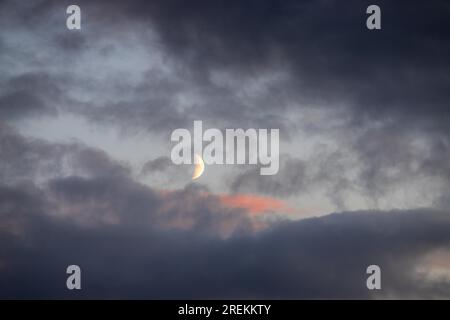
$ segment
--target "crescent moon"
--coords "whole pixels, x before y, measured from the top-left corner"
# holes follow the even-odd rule
[[[203,174],[205,166],[202,157],[197,154],[194,155],[195,159],[194,164],[195,162],[195,168],[192,176],[192,180],[194,180],[198,178]]]

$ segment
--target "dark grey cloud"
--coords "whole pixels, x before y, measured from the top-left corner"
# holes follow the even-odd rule
[[[55,214],[63,215],[77,223],[84,225],[110,224],[125,227],[139,225],[150,230],[190,230],[197,233],[214,236],[227,237],[249,232],[255,229],[255,221],[248,215],[246,211],[225,206],[221,203],[219,197],[207,192],[207,189],[190,186],[180,190],[172,191],[161,191],[152,189],[126,177],[107,177],[85,178],[77,176],[50,180],[46,190],[50,202],[54,207]]]
[[[141,45],[151,53],[156,48],[149,45],[149,30],[156,31],[159,46],[172,68],[172,79],[159,79],[156,70],[148,69],[151,80],[146,77],[138,88],[118,79],[109,80],[134,92],[130,98],[113,95],[110,99],[90,103],[90,108],[79,108],[74,104],[71,111],[80,112],[95,121],[110,121],[152,130],[161,130],[188,124],[197,116],[242,126],[283,127],[287,130],[295,125],[289,122],[289,112],[300,112],[307,106],[330,109],[346,106],[353,127],[379,120],[393,119],[411,126],[402,125],[403,131],[418,126],[446,132],[448,121],[447,107],[449,80],[447,76],[450,67],[447,57],[449,52],[448,4],[444,1],[432,1],[426,4],[420,1],[413,1],[405,4],[382,1],[377,4],[382,8],[383,26],[382,31],[370,32],[365,28],[367,1],[350,1],[344,5],[338,1],[210,1],[196,0],[188,6],[177,0],[148,2],[136,0],[125,3],[119,1],[81,2],[86,29],[79,33],[55,32],[49,46],[69,59],[68,64],[81,59],[87,52],[114,51],[122,42],[118,39],[106,45],[98,41],[101,36],[112,40],[112,35],[143,38]],[[53,1],[40,1],[34,5],[15,8],[13,3],[5,4],[6,12],[17,12],[7,21],[18,24],[25,22],[37,24],[50,32],[46,18],[65,8],[65,3]],[[245,98],[236,92],[238,87],[248,87],[253,80],[267,73],[273,75],[281,69],[288,74],[288,80],[279,80],[268,86],[257,97]],[[193,92],[203,98],[201,102],[193,102],[180,113],[176,94]],[[227,84],[215,80],[216,74],[223,72],[229,79]],[[63,22],[63,17],[50,19],[54,23]],[[67,53],[67,48],[78,53],[78,57]]]
[[[146,174],[150,172],[161,171],[167,170],[171,165],[171,161],[169,157],[158,157],[158,158],[151,160],[146,163],[145,164],[142,169],[142,174]]]
[[[56,105],[62,101],[62,91],[57,84],[57,80],[44,73],[26,73],[7,79],[2,85],[2,93],[0,100],[1,120],[13,120],[20,119],[24,117],[37,117],[45,115],[57,115],[57,110]]]
[[[42,170],[44,174],[51,172],[59,172],[60,168],[61,153],[57,146],[53,146],[40,140],[29,139],[17,134],[17,132],[9,126],[0,123],[0,144],[1,148],[0,159],[0,173],[3,183],[14,182],[18,180],[28,179],[33,180]]]
[[[112,159],[103,151],[94,149],[75,141],[67,143],[51,143],[45,140],[22,136],[15,130],[11,127],[0,123],[0,175],[3,184],[13,184],[22,181],[32,181],[39,180],[44,181],[52,177],[58,177],[73,174],[89,177],[97,177],[106,176],[110,177],[121,176],[129,176],[130,170],[126,163],[121,163]]]
[[[2,284],[0,296],[6,298],[253,298],[449,298],[450,286],[448,282],[436,281],[414,271],[426,254],[448,246],[450,240],[448,232],[450,220],[448,212],[421,210],[405,212],[358,212],[335,214],[329,216],[281,224],[258,234],[244,234],[224,240],[192,229],[175,232],[167,232],[143,223],[145,206],[150,200],[138,199],[136,193],[120,196],[128,199],[127,206],[118,208],[128,224],[112,224],[78,225],[71,220],[45,214],[46,209],[32,192],[2,187],[0,197],[8,199],[8,211],[2,201],[2,220],[7,215],[20,231],[1,233],[3,248],[0,255]],[[70,292],[65,289],[65,268],[70,264],[78,264],[82,268],[83,288],[81,292]],[[366,266],[377,263],[382,268],[383,290],[378,292],[369,292],[365,286]],[[71,182],[70,191],[65,186],[57,189],[73,196],[84,197],[90,189],[79,188]],[[137,207],[141,207],[141,216],[135,214]],[[101,197],[95,197],[95,201],[102,201]],[[152,215],[151,210],[144,215]]]
[[[383,1],[377,3],[383,10],[383,29],[378,32],[369,32],[365,27],[365,10],[370,3],[366,1],[354,1],[343,4],[338,1],[238,1],[195,1],[188,6],[177,0],[152,2],[146,6],[141,2],[136,2],[134,15],[143,19],[150,18],[168,48],[168,52],[176,55],[207,79],[212,70],[238,70],[240,74],[259,73],[267,64],[276,65],[277,60],[289,66],[294,77],[291,82],[292,88],[281,88],[286,92],[297,91],[294,100],[306,102],[323,101],[331,107],[343,103],[355,108],[354,119],[371,121],[375,118],[398,117],[405,121],[438,120],[442,123],[448,123],[447,107],[449,81],[446,75],[449,69],[448,56],[449,45],[448,21],[449,5],[444,1],[432,1],[426,4],[417,0],[406,4]]]

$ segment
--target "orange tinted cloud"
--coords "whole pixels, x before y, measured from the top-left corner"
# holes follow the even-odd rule
[[[316,206],[303,207],[300,209],[296,207],[292,207],[284,201],[276,198],[251,194],[219,194],[202,191],[192,191],[192,198],[202,201],[209,197],[213,202],[217,200],[222,207],[233,209],[241,209],[251,214],[277,213],[290,214],[294,214],[298,217],[319,216],[327,212],[327,208]],[[159,189],[160,190],[155,190],[163,199],[168,200],[172,199],[173,196],[180,192],[182,193],[186,191],[181,190]],[[168,201],[168,204],[163,204],[166,209],[175,203],[179,203],[179,196],[174,196],[173,201]],[[181,205],[186,206],[187,202],[183,202]],[[194,201],[190,201],[190,203],[195,203],[195,199]]]
[[[287,212],[289,213],[293,211],[292,208],[288,207],[283,201],[273,198],[260,196],[249,194],[243,194],[227,195],[221,194],[223,195],[219,195],[220,202],[225,206],[234,208],[243,209],[253,214],[267,213],[272,212]]]
[[[276,212],[283,213],[293,213],[294,209],[288,206],[284,201],[274,198],[265,196],[261,196],[253,194],[217,194],[205,192],[200,192],[196,194],[200,199],[206,197],[212,197],[218,199],[221,205],[227,208],[244,210],[249,213],[254,214],[259,214]],[[159,194],[164,197],[171,196],[175,193],[175,191],[169,190],[159,190]]]

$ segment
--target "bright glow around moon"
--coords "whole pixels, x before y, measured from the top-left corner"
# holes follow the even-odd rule
[[[195,168],[192,176],[192,180],[194,180],[198,178],[203,174],[205,166],[202,157],[197,154],[195,154]]]

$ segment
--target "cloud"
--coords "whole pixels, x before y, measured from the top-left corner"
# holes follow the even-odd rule
[[[45,206],[33,204],[33,194],[18,190],[1,188],[1,195],[8,198],[10,219],[21,228],[21,237],[11,232],[1,234],[3,249],[0,258],[2,264],[0,296],[11,298],[193,298],[426,298],[444,298],[450,295],[450,282],[426,277],[415,269],[427,254],[448,246],[450,240],[448,230],[450,221],[448,213],[424,209],[405,212],[358,212],[334,214],[325,217],[278,224],[268,230],[254,234],[244,233],[226,240],[200,232],[196,227],[177,232],[156,228],[150,223],[144,223],[144,215],[138,219],[137,210],[150,209],[147,214],[152,215],[152,208],[142,208],[153,200],[138,199],[132,194],[121,197],[130,199],[118,209],[128,224],[92,224],[85,226],[63,218],[46,214]],[[65,268],[70,264],[78,264],[82,269],[82,292],[72,292],[65,289]],[[366,266],[377,263],[382,269],[382,292],[372,292],[365,287]],[[33,210],[23,209],[19,220],[18,209],[33,205]],[[201,213],[190,217],[196,220],[205,218]],[[2,218],[5,214],[5,203],[2,201]],[[179,204],[187,203],[185,197]],[[78,192],[72,187],[71,194]],[[17,194],[15,201],[11,192]],[[95,197],[101,204],[102,198]]]
[[[287,65],[291,71],[290,86],[279,88],[297,101],[309,102],[324,101],[332,108],[343,103],[354,108],[354,119],[360,121],[396,116],[400,119],[420,122],[431,118],[435,120],[435,112],[439,112],[443,121],[449,121],[444,106],[449,97],[445,88],[449,83],[444,70],[448,70],[447,50],[442,41],[448,38],[446,14],[449,8],[445,1],[435,1],[426,7],[419,1],[409,2],[407,7],[387,1],[378,3],[383,9],[383,31],[369,33],[365,27],[365,10],[370,2],[350,1],[344,6],[338,1],[287,1],[281,2],[268,1],[225,2],[194,1],[190,7],[183,6],[180,1],[158,1],[146,6],[140,1],[135,4],[133,14],[144,19],[149,17],[169,52],[188,64],[199,74],[201,79],[210,79],[212,70],[226,70],[230,75],[235,71],[243,76],[263,70],[265,66]],[[282,107],[279,103],[276,107],[279,112]],[[435,21],[431,25],[424,21]]]
[[[228,179],[228,185],[233,192],[255,192],[283,198],[320,194],[333,204],[339,210],[347,210],[352,208],[352,197],[357,198],[370,207],[385,205],[393,209],[398,203],[395,199],[402,199],[403,204],[409,208],[431,206],[445,199],[450,181],[450,170],[448,160],[450,153],[448,136],[422,133],[409,134],[398,129],[396,124],[384,125],[378,126],[369,126],[352,135],[344,133],[336,137],[335,145],[331,147],[318,143],[300,159],[289,153],[280,154],[280,170],[277,175],[266,177],[258,175],[258,168],[250,168]]]
[[[279,196],[285,196],[294,194],[298,194],[305,191],[310,181],[310,179],[306,173],[307,164],[303,161],[298,159],[293,159],[286,155],[281,155],[280,172],[276,175],[269,177],[262,176],[258,174],[260,168],[253,168],[245,171],[233,179],[231,183],[231,190],[238,192],[250,192],[250,190],[256,190],[261,193]]]
[[[149,161],[145,163],[141,170],[141,174],[145,175],[156,171],[164,171],[168,169],[171,165],[171,161],[169,157],[159,157],[157,158]]]
[[[13,120],[20,119],[24,117],[36,117],[44,115],[56,115],[57,111],[55,104],[61,101],[62,93],[56,84],[56,80],[50,78],[49,74],[37,73],[27,73],[9,79],[2,84],[2,93],[0,99],[1,120]]]
[[[42,63],[45,67],[56,52],[62,56],[51,73],[47,67],[40,70],[50,76],[68,77],[84,89],[84,101],[70,101],[70,111],[79,113],[96,122],[121,124],[127,127],[137,126],[144,130],[159,131],[186,125],[199,116],[226,124],[233,123],[238,126],[283,127],[287,134],[296,128],[289,115],[312,107],[330,110],[345,108],[350,125],[358,127],[374,121],[394,120],[398,123],[409,123],[424,129],[431,125],[436,130],[446,133],[448,90],[448,49],[444,41],[449,37],[446,15],[450,9],[445,1],[433,1],[433,5],[425,5],[420,1],[409,2],[407,7],[386,0],[379,3],[383,10],[383,29],[379,32],[369,32],[365,27],[367,2],[351,1],[344,6],[338,1],[260,1],[232,2],[195,0],[188,8],[179,0],[149,2],[135,0],[125,3],[118,1],[80,2],[87,28],[81,33],[51,31],[51,24],[63,24],[65,16],[56,15],[65,7],[58,1],[41,1],[32,6],[20,6],[19,10],[13,2],[5,2],[3,11],[9,14],[8,27],[32,24],[39,33],[50,32],[49,44],[31,65]],[[8,45],[7,59],[18,53],[6,35],[3,40]],[[77,71],[89,68],[93,60],[97,71],[95,76]],[[123,35],[124,43],[114,41],[114,34]],[[30,58],[19,57],[25,65],[30,65]],[[108,87],[101,84],[108,78]],[[132,60],[120,60],[125,55]],[[25,111],[27,103],[20,103]],[[6,104],[12,97],[5,96]],[[118,27],[116,21],[125,21]]]
[[[51,143],[45,140],[28,137],[19,134],[15,129],[10,126],[0,123],[0,147],[2,151],[0,154],[0,175],[4,184],[14,184],[21,181],[45,181],[53,177],[59,177],[73,174],[86,177],[103,176],[126,176],[130,174],[130,170],[126,163],[125,164],[112,159],[104,152],[100,150],[91,148],[78,142],[74,141],[67,143]]]
[[[288,207],[284,202],[278,199],[268,197],[264,197],[250,194],[235,194],[231,195],[220,195],[220,199],[221,203],[227,206],[236,208],[240,208],[244,209],[250,213],[255,214],[265,213],[272,212],[291,212],[294,210]]]

